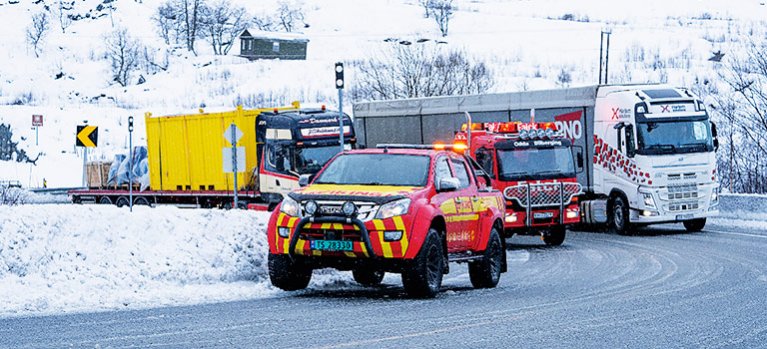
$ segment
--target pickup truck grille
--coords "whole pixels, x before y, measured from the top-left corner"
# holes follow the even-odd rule
[[[378,211],[379,205],[369,202],[358,202],[354,202],[358,209],[357,219],[366,222],[372,220],[377,212]],[[342,207],[345,201],[317,201],[320,212],[342,212]],[[305,215],[304,209],[306,202],[301,202],[301,206],[302,214]]]
[[[582,191],[582,186],[578,183],[566,183],[560,182],[558,183],[522,184],[508,187],[504,190],[504,197],[508,200],[515,201],[524,207],[544,207],[565,205],[571,202],[574,196],[579,195]]]

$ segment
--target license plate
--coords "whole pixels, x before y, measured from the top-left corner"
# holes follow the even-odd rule
[[[353,251],[353,241],[325,240],[313,240],[310,245],[311,249],[315,250],[328,251]]]
[[[551,212],[536,212],[534,213],[533,214],[533,218],[538,219],[542,219],[551,218],[553,217],[553,213]]]
[[[676,216],[676,220],[689,220],[694,218],[693,214],[681,214]]]

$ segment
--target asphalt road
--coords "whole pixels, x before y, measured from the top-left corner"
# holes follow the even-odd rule
[[[0,320],[0,347],[22,348],[191,347],[292,347],[323,348],[369,347],[397,348],[444,347],[568,347],[643,347],[665,348],[678,347],[767,347],[767,231],[710,225],[702,233],[686,234],[680,224],[645,229],[640,236],[627,237],[588,232],[570,232],[563,247],[546,248],[534,238],[513,238],[509,250],[510,273],[504,274],[497,289],[472,290],[465,265],[452,265],[442,293],[434,300],[412,300],[405,297],[398,278],[389,277],[384,287],[367,289],[349,284],[284,294],[275,298],[184,307]]]

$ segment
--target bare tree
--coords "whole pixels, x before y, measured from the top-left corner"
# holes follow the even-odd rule
[[[217,0],[202,10],[200,32],[210,39],[211,44],[216,55],[226,55],[233,46],[235,39],[249,24],[248,16],[246,10],[240,6],[233,6],[229,0]]]
[[[106,50],[106,58],[110,61],[111,72],[113,80],[123,86],[128,86],[132,74],[139,66],[140,49],[139,44],[136,40],[131,37],[125,28],[118,28],[105,38]]]
[[[430,13],[432,4],[434,3],[434,0],[418,0],[418,2],[424,9],[424,18],[430,18]]]
[[[8,185],[4,184],[0,184],[0,206],[4,205],[11,206],[25,204],[28,200],[29,193],[25,190]]]
[[[265,31],[277,31],[281,25],[275,21],[273,15],[265,13],[254,16],[250,22],[253,25],[260,30]]]
[[[358,72],[355,76],[356,83],[351,90],[352,98],[360,100],[365,99],[373,100],[484,93],[492,87],[493,81],[489,70],[483,62],[473,61],[466,56],[465,52],[459,51],[454,51],[443,54],[436,49],[430,50],[420,47],[411,47],[398,45],[389,53],[384,55],[380,58],[374,58],[356,65]]]
[[[32,15],[32,21],[26,29],[26,37],[27,41],[33,48],[36,57],[39,57],[39,49],[47,34],[50,28],[50,21],[47,12],[40,12]]]
[[[728,65],[720,73],[721,77],[730,87],[731,91],[721,93],[717,101],[715,112],[723,120],[720,135],[729,142],[728,147],[729,152],[723,162],[720,157],[720,164],[727,170],[721,175],[727,186],[738,192],[767,193],[767,58],[763,53],[767,48],[767,41],[757,43],[749,43],[743,53],[729,55]]]
[[[284,0],[279,3],[277,14],[280,22],[279,25],[287,32],[293,32],[296,28],[298,20],[305,25],[304,19],[305,19],[304,13],[300,1],[293,2]]]
[[[429,10],[432,16],[437,24],[440,31],[443,37],[448,36],[449,22],[453,16],[455,8],[453,5],[453,0],[430,0]]]
[[[205,0],[167,0],[157,8],[158,9],[153,18],[160,35],[164,39],[167,44],[181,42],[183,42],[188,51],[195,52],[195,41],[200,35],[201,14],[205,6]]]
[[[65,33],[67,28],[71,25],[72,21],[69,12],[73,9],[74,5],[74,0],[56,0],[53,9],[53,13],[58,20],[59,25],[62,33]]]

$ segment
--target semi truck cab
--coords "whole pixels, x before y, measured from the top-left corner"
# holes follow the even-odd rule
[[[682,222],[688,231],[701,231],[705,224],[706,217],[718,213],[719,185],[717,181],[715,149],[718,145],[715,126],[711,123],[704,104],[688,90],[659,85],[603,86],[599,88],[595,104],[594,139],[594,191],[607,194],[608,227],[615,232],[622,234],[632,231],[633,226],[652,223],[673,222]]]
[[[298,188],[298,180],[301,175],[317,173],[331,158],[340,152],[339,115],[338,111],[327,111],[324,106],[312,110],[307,108],[297,110],[264,112],[259,115],[256,128],[257,152],[259,167],[258,182],[261,192],[265,194],[267,201],[278,203],[286,193]],[[342,114],[345,150],[351,149],[356,142],[350,116]]]
[[[470,155],[492,179],[493,187],[503,192],[506,203],[506,210],[504,222],[505,234],[508,237],[515,235],[539,235],[547,245],[559,245],[563,243],[566,233],[566,226],[580,223],[578,197],[581,193],[581,186],[577,181],[571,142],[565,138],[554,123],[494,122],[496,123],[483,123],[463,124],[461,132],[457,133],[454,141],[458,144],[467,144]],[[469,135],[468,127],[472,129]]]

